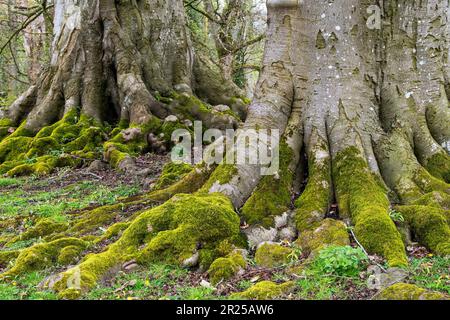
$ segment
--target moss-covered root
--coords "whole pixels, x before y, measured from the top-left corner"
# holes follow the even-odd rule
[[[216,259],[211,265],[208,271],[209,278],[212,284],[216,285],[222,281],[225,281],[230,279],[242,272],[247,266],[247,263],[245,259],[245,253],[241,250],[236,250],[229,254],[228,256]]]
[[[326,141],[314,130],[311,137],[308,154],[308,183],[305,190],[297,200],[295,204],[296,209],[295,214],[295,220],[296,226],[300,233],[303,231],[316,227],[326,214],[331,200],[331,163],[328,145]]]
[[[294,156],[292,148],[285,141],[280,142],[280,154],[279,169],[276,175],[263,176],[254,192],[246,202],[241,211],[242,215],[248,224],[253,225],[260,225],[266,228],[274,227],[274,218],[281,215],[289,209],[296,166],[292,168],[291,165]]]
[[[321,222],[317,228],[307,230],[300,234],[299,238],[297,239],[296,244],[301,248],[304,253],[310,254],[314,254],[326,247],[331,246],[345,246],[350,245],[350,240],[346,225],[341,221],[336,220],[332,219],[326,219]]]
[[[69,226],[65,223],[59,223],[47,218],[42,218],[37,222],[35,226],[26,231],[10,240],[5,246],[7,247],[17,242],[31,239],[36,238],[42,238],[51,234],[65,231]]]
[[[134,169],[135,165],[133,157],[144,152],[149,147],[147,135],[151,132],[158,133],[163,125],[162,121],[155,117],[154,117],[145,125],[137,126],[131,125],[128,129],[126,124],[120,123],[118,128],[117,128],[111,132],[112,138],[104,143],[103,148],[104,151],[103,156],[105,160],[109,162],[112,167],[125,171],[129,171]]]
[[[343,216],[350,216],[355,226],[355,233],[358,239],[366,249],[370,252],[379,254],[385,257],[391,267],[407,265],[407,260],[404,245],[400,234],[397,230],[395,225],[388,215],[390,204],[383,186],[377,177],[371,172],[365,159],[356,147],[350,147],[337,154],[333,162],[333,176],[335,184],[337,198],[340,208],[340,214]]]
[[[14,122],[7,118],[0,118],[0,142],[11,133],[14,126]]]
[[[269,281],[261,281],[243,292],[234,294],[231,296],[234,298],[241,298],[253,300],[269,300],[281,297],[281,296],[289,294],[293,290],[296,285],[292,282],[286,282],[282,284],[277,285],[276,283]]]
[[[145,198],[150,200],[162,202],[168,200],[173,196],[180,193],[193,193],[197,191],[203,187],[210,177],[215,167],[216,166],[209,166],[203,163],[201,163],[193,167],[195,168],[185,175],[179,180],[166,188],[160,190],[156,190],[152,192],[145,196]]]
[[[376,297],[377,300],[449,300],[450,298],[449,296],[442,293],[430,291],[424,289],[412,284],[401,283],[397,283],[380,292]]]
[[[71,166],[75,166],[81,164],[84,159],[92,159],[100,157],[99,148],[103,142],[105,136],[101,125],[91,118],[79,113],[76,108],[72,108],[65,114],[63,118],[52,125],[43,128],[36,134],[25,129],[26,122],[24,123],[0,143],[0,174],[6,174],[10,176],[30,175],[31,174],[44,175],[52,172],[56,167]]]
[[[444,152],[442,152],[434,155],[427,160],[426,166],[425,166],[429,173],[433,175],[433,176],[442,180],[448,183],[450,183],[450,156]]]
[[[12,268],[0,275],[0,278],[10,278],[18,275],[22,275],[28,272],[42,269],[49,266],[53,266],[58,262],[66,262],[66,259],[60,259],[60,255],[66,247],[77,248],[78,252],[88,247],[88,243],[82,240],[75,238],[62,238],[57,240],[45,243],[40,243],[28,248],[22,250],[18,256]]]
[[[449,213],[442,209],[427,206],[413,205],[411,206],[398,206],[394,209],[402,214],[409,226],[420,242],[436,253],[442,255],[450,255],[450,232],[449,221],[446,216]]]
[[[181,180],[187,174],[192,171],[193,168],[192,165],[182,162],[168,162],[163,168],[162,172],[160,176],[153,186],[153,190],[160,190],[166,188],[175,183]]]
[[[376,151],[379,161],[380,167],[384,180],[389,187],[396,192],[402,204],[411,204],[424,195],[424,194],[437,191],[450,194],[450,185],[438,177],[437,171],[441,172],[444,172],[447,165],[445,164],[447,156],[441,154],[437,154],[429,159],[427,164],[425,164],[428,170],[421,165],[416,157],[413,149],[407,137],[401,132],[394,130],[388,135],[379,140],[376,146]],[[434,175],[429,173],[433,171]]]
[[[232,244],[238,241],[240,230],[240,221],[229,199],[221,194],[201,195],[192,195],[180,194],[163,204],[139,215],[123,233],[117,241],[111,245],[104,252],[87,256],[78,266],[67,271],[62,274],[60,280],[55,283],[54,288],[63,297],[69,298],[74,297],[74,288],[67,285],[68,279],[73,277],[75,273],[79,273],[80,283],[78,289],[78,294],[93,287],[101,278],[120,264],[134,258],[140,264],[159,262],[182,265],[187,267],[199,265],[206,269],[217,258],[232,252]],[[225,248],[230,248],[227,253]]]
[[[440,191],[436,191],[425,194],[410,204],[414,205],[418,205],[429,206],[439,208],[446,210],[450,210],[450,194]]]

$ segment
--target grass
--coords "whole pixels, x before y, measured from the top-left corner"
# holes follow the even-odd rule
[[[0,178],[0,222],[10,219],[16,220],[15,225],[20,225],[21,231],[25,231],[34,225],[39,218],[49,218],[57,222],[66,222],[71,218],[67,213],[73,211],[82,209],[91,206],[113,204],[120,198],[136,195],[142,190],[136,185],[119,184],[113,187],[102,185],[100,181],[79,181],[62,187],[58,184],[51,184],[47,179],[40,180],[34,177],[27,178]],[[29,239],[24,241],[20,241],[8,246],[8,250],[22,249],[30,246],[41,239]],[[0,245],[12,237],[17,235],[14,229],[0,229]],[[8,289],[13,292],[14,288]]]
[[[198,286],[194,286],[189,279],[189,271],[179,267],[161,264],[156,264],[148,267],[148,269],[143,269],[129,274],[121,273],[116,277],[112,283],[106,286],[98,286],[86,295],[84,299],[93,300],[135,300],[139,299],[152,300],[198,300],[217,299],[218,297],[214,295],[214,289]]]
[[[44,217],[51,218],[59,222],[63,222],[67,220],[66,212],[77,210],[94,205],[103,205],[115,203],[120,198],[130,196],[137,194],[140,190],[137,186],[120,184],[115,187],[109,187],[102,185],[98,182],[78,182],[62,188],[45,190],[45,185],[41,184],[37,181],[16,179],[0,179],[0,188],[6,186],[10,187],[14,185],[14,189],[11,188],[1,191],[0,204],[0,219],[21,216],[25,217],[30,215],[37,217]],[[16,187],[27,185],[30,192]]]
[[[366,281],[356,276],[350,277],[330,275],[312,271],[307,271],[302,278],[296,281],[297,289],[296,294],[296,298],[304,300],[317,300],[352,299],[348,290],[351,286],[357,292],[366,290],[367,286]]]
[[[0,219],[17,218],[21,220],[21,227],[25,230],[34,225],[36,218],[45,217],[60,221],[67,221],[66,212],[82,209],[88,206],[110,204],[114,203],[120,198],[135,195],[141,191],[137,186],[120,184],[113,187],[103,185],[99,182],[86,181],[73,183],[64,187],[54,186],[47,180],[41,180],[32,177],[24,179],[0,178]],[[367,298],[373,294],[367,287],[367,262],[363,254],[356,249],[349,247],[329,247],[318,255],[316,260],[304,266],[297,278],[288,271],[295,264],[289,264],[283,269],[278,269],[267,279],[279,283],[294,280],[296,287],[290,298],[294,299],[319,300]],[[179,267],[161,264],[157,264],[145,267],[141,267],[131,273],[120,272],[112,279],[98,286],[81,298],[92,300],[126,300],[145,299],[195,300],[226,299],[230,297],[219,295],[216,290],[199,285],[200,279],[199,274]],[[412,258],[410,262],[408,282],[413,283],[421,287],[450,294],[450,257],[441,257],[430,255],[423,258]],[[45,277],[57,271],[52,269],[48,269],[42,272],[33,272],[7,283],[0,283],[0,300],[41,299],[52,300],[58,297],[49,291],[39,289],[39,285]],[[8,250],[20,249],[28,247],[41,239],[31,239],[14,243]],[[251,287],[256,282],[246,279],[233,284],[239,292]],[[3,236],[8,237],[7,231],[0,231],[0,240]],[[250,268],[254,268],[254,259],[249,259]]]
[[[39,272],[32,272],[23,277],[18,278],[12,282],[6,283],[0,283],[0,300],[53,300],[57,299],[56,294],[50,291],[43,291],[39,290],[39,283],[43,281],[47,275],[47,274]]]
[[[445,293],[450,294],[450,257],[445,257],[431,256],[426,258],[416,259],[412,259],[410,266],[411,280],[419,286],[425,288],[432,290],[439,291]]]

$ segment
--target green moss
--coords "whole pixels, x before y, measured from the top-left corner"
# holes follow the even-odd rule
[[[224,280],[228,280],[236,275],[242,270],[246,268],[247,264],[244,258],[240,252],[234,252],[227,256],[228,257],[220,258],[216,259],[211,265],[208,271],[209,277],[212,284],[215,285]]]
[[[40,243],[28,248],[22,250],[18,256],[16,261],[13,267],[4,273],[0,275],[0,278],[5,278],[12,277],[32,271],[39,270],[49,266],[53,266],[57,261],[59,255],[62,249],[69,246],[76,246],[82,248],[86,248],[88,244],[80,239],[74,238],[64,238],[46,243]]]
[[[61,156],[61,157],[46,155],[41,157],[35,158],[33,162],[30,163],[26,162],[19,162],[13,163],[11,170],[10,167],[6,165],[2,168],[10,169],[5,174],[11,177],[15,177],[29,175],[34,174],[38,176],[46,175],[52,172],[56,167],[60,167],[69,166],[75,165],[76,161],[71,157],[67,157]],[[2,169],[0,166],[0,173]]]
[[[414,174],[413,180],[421,190],[425,193],[436,191],[442,191],[440,192],[450,193],[450,185],[447,183],[433,176],[426,170],[421,166]],[[411,199],[414,200],[418,198],[418,197]]]
[[[62,278],[55,286],[56,291],[63,292],[67,289],[67,279],[73,276],[75,272],[80,272],[82,291],[92,288],[103,275],[121,263],[135,258],[141,264],[159,262],[183,265],[186,259],[191,258],[200,247],[199,251],[217,249],[224,240],[229,239],[230,241],[240,233],[240,222],[229,199],[221,194],[203,195],[192,195],[180,194],[160,206],[140,214],[130,225],[116,242],[109,246],[105,252],[89,255],[75,268],[69,270],[62,274]]]
[[[81,254],[84,249],[85,248],[78,246],[72,245],[70,246],[64,247],[60,252],[57,259],[58,264],[63,265],[67,265],[75,263],[79,259]]]
[[[220,164],[213,172],[206,183],[204,185],[200,190],[199,192],[205,193],[209,193],[210,190],[213,185],[224,185],[231,182],[230,181],[238,174],[237,167],[234,165],[224,164]]]
[[[450,255],[450,228],[443,209],[431,207],[414,205],[416,206],[400,206],[396,207],[397,211],[401,212],[405,219],[420,242],[429,248],[434,252],[441,255]]]
[[[129,227],[130,223],[131,222],[121,222],[114,224],[107,229],[104,235],[94,241],[94,243],[98,243],[119,236],[125,230]]]
[[[3,140],[0,144],[0,162],[10,161],[12,160],[16,161],[24,159],[24,154],[28,151],[28,147],[29,143],[33,140],[31,137],[14,137],[10,136]]]
[[[271,268],[280,266],[289,263],[289,256],[292,252],[292,249],[280,245],[278,244],[266,243],[259,246],[255,254],[255,260],[258,266],[267,267]]]
[[[154,236],[140,254],[138,260],[145,262],[152,262],[156,261],[160,262],[181,264],[186,259],[191,257],[196,248],[199,243],[204,243],[203,248],[208,249],[208,246],[218,246],[222,240],[236,236],[239,232],[239,218],[234,211],[231,203],[228,198],[220,194],[204,196],[178,195],[173,198],[167,203],[155,209],[149,217],[150,223],[153,227]]]
[[[336,220],[332,219],[326,219],[319,223],[318,228],[307,230],[301,233],[296,243],[301,247],[303,251],[308,253],[317,252],[326,247],[333,246],[346,246],[350,245],[350,241],[346,225],[341,221]]]
[[[178,181],[182,178],[194,168],[190,164],[184,163],[169,162],[164,166],[161,174],[153,189],[157,190],[165,188],[173,184]]]
[[[81,293],[81,290],[74,288],[70,288],[63,291],[58,294],[58,299],[65,300],[74,300],[80,297]]]
[[[412,284],[401,283],[397,283],[380,292],[376,299],[381,300],[448,300],[449,298],[448,296],[442,293],[429,291]]]
[[[263,176],[254,192],[244,205],[241,212],[247,223],[251,225],[259,224],[267,228],[274,225],[274,217],[278,216],[289,210],[291,199],[291,195],[294,173],[289,168],[291,162],[293,157],[293,152],[284,139],[280,144],[280,157],[278,175]]]
[[[3,140],[0,144],[0,174],[7,174],[10,176],[18,176],[35,174],[40,175],[44,175],[52,172],[56,167],[71,166],[76,166],[82,162],[81,158],[95,158],[100,156],[98,146],[102,143],[104,135],[102,126],[93,119],[83,115],[79,116],[79,112],[77,108],[73,108],[66,113],[62,119],[51,125],[43,128],[36,134],[26,130],[24,123],[12,134]]]
[[[254,300],[268,300],[272,299],[277,298],[285,294],[286,294],[294,288],[294,282],[288,282],[281,284],[277,285],[276,283],[269,281],[261,281],[243,292],[232,295],[232,297],[239,298],[249,299]]]
[[[400,234],[397,230],[395,225],[389,216],[389,202],[385,191],[375,177],[369,170],[367,163],[356,147],[351,147],[338,153],[333,164],[333,175],[336,186],[336,193],[341,212],[349,214],[355,226],[355,233],[358,239],[365,248],[370,252],[380,254],[386,258],[390,266],[406,266],[407,262],[404,245]]]
[[[67,229],[67,224],[63,223],[59,223],[47,218],[42,218],[37,222],[35,226],[24,232],[12,240],[7,244],[11,244],[18,241],[22,241],[31,239],[36,238],[41,238],[54,233],[61,232]]]
[[[450,208],[450,195],[444,192],[440,191],[435,191],[426,194],[417,199],[413,202],[412,201],[412,205],[417,205],[430,206],[440,208],[447,210],[449,210]]]
[[[20,252],[20,250],[12,250],[8,251],[0,251],[0,266],[6,267],[8,263],[12,262],[14,260],[19,256]]]
[[[6,118],[0,118],[0,127],[10,127],[14,125],[14,124],[10,119]]]
[[[448,183],[450,183],[450,156],[444,152],[440,153],[437,153],[427,160],[426,168],[430,174],[437,178],[438,178]]]
[[[316,227],[320,221],[324,218],[331,200],[331,166],[329,156],[325,156],[319,159],[315,157],[318,154],[328,154],[328,147],[324,140],[322,141],[314,152],[310,152],[308,163],[308,183],[304,191],[295,203],[296,210],[295,213],[295,220],[296,226],[300,233],[301,232]]]
[[[203,163],[196,165],[192,171],[187,174],[177,182],[164,189],[153,191],[146,197],[155,201],[161,202],[165,201],[169,199],[173,196],[180,193],[191,193],[196,191],[205,186],[205,184],[210,176],[211,172],[214,168],[214,166],[208,166]]]
[[[126,141],[123,134],[124,130],[114,130],[114,135],[111,139],[104,143],[103,148],[105,150],[104,155],[105,157],[113,167],[118,168],[125,159],[135,156],[144,152],[148,147],[146,136],[150,131],[156,134],[161,133],[162,122],[154,116],[146,125],[131,125],[129,129],[138,132],[133,139]]]
[[[108,205],[89,210],[80,215],[73,223],[68,232],[74,233],[87,232],[95,230],[102,226],[107,225],[114,221],[117,216],[117,212],[121,212],[122,206],[121,204],[116,204],[112,205]]]

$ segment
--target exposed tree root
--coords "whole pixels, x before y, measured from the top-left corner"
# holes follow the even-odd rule
[[[80,249],[107,242],[106,250],[85,255],[77,264],[47,283],[65,298],[75,298],[130,260],[143,264],[160,261],[204,269],[210,268],[214,282],[246,266],[234,250],[279,238],[280,229],[288,226],[292,217],[300,236],[297,243],[309,253],[329,245],[345,245],[350,242],[343,223],[327,218],[331,203],[337,201],[339,218],[354,227],[354,233],[367,252],[382,255],[391,267],[405,267],[408,262],[402,237],[389,215],[393,202],[410,228],[414,238],[438,254],[448,255],[450,249],[449,208],[450,186],[448,182],[450,163],[446,150],[449,137],[440,118],[447,115],[443,105],[448,102],[442,82],[427,84],[429,91],[417,87],[417,83],[425,84],[424,70],[395,51],[378,65],[379,43],[398,48],[411,42],[403,33],[401,25],[379,33],[363,29],[365,12],[357,0],[344,0],[337,4],[302,3],[287,1],[268,1],[270,22],[263,70],[243,128],[278,129],[285,134],[277,147],[281,150],[278,175],[265,177],[261,175],[261,165],[223,163],[216,168],[199,165],[167,188],[114,205],[85,211],[73,219],[66,228],[42,232],[37,228],[29,232],[41,232],[47,242],[17,252],[0,252],[0,262],[17,257],[15,264],[0,277],[7,278],[26,270],[42,268],[50,261],[66,264]],[[236,112],[221,114],[215,113],[189,92],[190,87],[150,100],[157,102],[143,112],[145,121],[134,121],[142,115],[137,96],[142,94],[142,84],[136,77],[141,71],[128,75],[125,70],[135,70],[129,56],[117,66],[119,96],[129,96],[132,101],[120,126],[104,144],[105,157],[116,167],[128,170],[133,168],[131,156],[147,148],[146,135],[153,133],[166,140],[173,129],[187,125],[182,121],[200,119],[212,126],[237,127]],[[37,143],[41,139],[56,139],[56,145],[66,146],[77,140],[62,144],[53,136],[65,119],[54,128],[42,130],[35,135],[20,127],[0,143],[0,160],[10,161],[20,155],[20,161],[26,161],[30,146],[35,146],[35,153],[43,152]],[[295,203],[295,212],[289,211],[302,151],[308,163],[308,182],[304,191]],[[107,37],[119,57],[123,52],[116,37],[120,32],[114,17],[107,16],[112,39]],[[387,9],[386,16],[399,25],[397,13],[410,8],[407,1],[398,1],[400,10]],[[408,94],[414,88],[432,100],[436,108]],[[122,209],[139,205],[146,207],[119,219]],[[244,232],[240,232],[239,208],[243,219],[252,225]],[[7,168],[4,162],[4,173],[15,174],[17,165]],[[406,74],[413,80],[404,86],[401,76]],[[95,233],[101,225],[109,228],[104,234]],[[172,122],[163,117],[177,115],[178,121]],[[70,152],[95,152],[81,147]],[[92,129],[90,125],[77,127],[81,132]],[[3,119],[0,127],[5,128],[11,124]],[[78,277],[81,287],[74,286],[72,281]],[[397,65],[404,66],[404,72],[398,73]],[[72,237],[78,237],[81,243],[72,243]],[[322,13],[331,18],[320,20]],[[19,148],[13,150],[14,142]]]

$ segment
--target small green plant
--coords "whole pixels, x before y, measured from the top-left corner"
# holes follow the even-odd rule
[[[330,246],[320,251],[318,255],[314,260],[312,264],[313,268],[326,274],[330,274],[342,276],[355,276],[360,272],[367,263],[368,259],[364,252],[359,248],[355,248],[348,246]]]
[[[403,223],[405,220],[402,214],[401,213],[394,210],[391,210],[389,213],[391,220],[397,223]]]
[[[53,149],[55,150],[50,150],[48,153],[49,155],[57,157],[61,157],[64,153],[64,152],[65,151],[61,150]]]
[[[192,288],[187,288],[187,289],[182,296],[183,299],[188,300],[209,300],[214,299],[213,292],[214,294],[214,289],[210,288],[202,287],[190,287]]]
[[[254,284],[249,280],[243,280],[238,283],[238,288],[243,291],[251,287]]]
[[[434,256],[430,254],[429,257],[419,258],[421,259],[415,258],[411,259],[410,267],[409,268],[411,280],[416,284],[424,288],[431,290],[439,291],[450,295],[450,277],[449,273],[450,263],[450,257],[442,257]]]
[[[295,247],[292,247],[292,251],[291,252],[288,256],[288,258],[291,263],[295,263],[299,260],[303,253],[301,248],[297,246],[293,246]]]
[[[3,187],[17,187],[23,184],[23,181],[15,178],[0,178],[0,188]]]
[[[37,158],[35,157],[31,157],[33,158],[29,158],[25,159],[24,163],[27,164],[31,165],[32,164],[36,163],[37,162]]]

